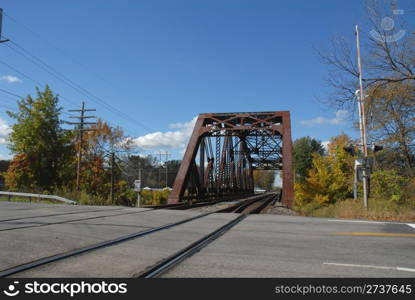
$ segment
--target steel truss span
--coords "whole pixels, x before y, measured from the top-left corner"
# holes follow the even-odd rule
[[[205,201],[231,198],[249,195],[254,193],[253,170],[281,170],[283,186],[282,203],[291,208],[293,203],[293,182],[292,147],[290,117],[289,111],[273,111],[268,112],[214,113],[204,113],[199,115],[174,184],[168,203],[172,204],[184,201]]]

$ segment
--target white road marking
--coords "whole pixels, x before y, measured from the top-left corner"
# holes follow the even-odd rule
[[[352,264],[336,263],[332,263],[326,262],[322,264],[325,265],[339,266],[348,267],[367,268],[380,269],[387,270],[391,270],[407,272],[415,272],[415,269],[402,267],[389,267],[385,266],[367,265]]]
[[[415,223],[410,223],[392,222],[373,221],[357,220],[350,220],[334,219],[330,219],[327,221],[332,222],[337,222],[354,223],[358,223],[377,224],[386,224],[403,225],[407,225],[415,229]]]
[[[415,272],[415,269],[409,268],[397,267],[396,269],[399,271],[414,272]]]

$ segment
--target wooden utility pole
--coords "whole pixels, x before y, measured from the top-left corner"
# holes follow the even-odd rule
[[[160,152],[156,153],[156,155],[159,155],[159,160],[158,175],[158,185],[160,189],[161,187],[161,171],[162,157],[162,153],[163,155],[162,151],[158,151]]]
[[[168,156],[171,154],[167,151],[164,152],[160,151],[155,155],[159,155],[159,161],[160,163],[158,177],[158,183],[160,188],[162,187],[161,178],[162,159],[162,155],[165,155],[166,159],[165,160],[165,167],[166,169],[165,174],[165,178],[166,182],[165,183],[165,187],[169,186],[168,185],[168,171],[167,162]]]
[[[83,127],[86,125],[94,125],[97,123],[95,122],[85,122],[85,119],[96,118],[95,116],[85,116],[85,112],[88,111],[96,111],[96,109],[85,109],[85,103],[83,100],[81,110],[69,110],[69,112],[80,112],[80,116],[70,116],[70,118],[80,119],[79,120],[78,122],[65,122],[68,124],[78,126],[78,128],[73,129],[78,131],[78,144],[79,144],[77,156],[77,169],[76,186],[76,190],[79,191],[80,189],[80,175],[82,158],[83,140],[83,132],[86,131],[91,131],[95,129],[92,129]]]
[[[165,162],[165,182],[166,180],[165,185],[167,188],[168,186],[168,166],[167,164],[168,156],[171,154],[167,151],[164,153],[166,157]]]
[[[114,201],[115,195],[114,195],[115,177],[114,171],[115,167],[115,154],[113,151],[111,154],[111,189],[110,194],[111,200],[111,204],[114,205]]]
[[[356,35],[357,55],[358,68],[359,76],[359,94],[358,99],[359,103],[359,120],[361,135],[361,144],[363,155],[362,173],[363,185],[363,201],[366,208],[368,207],[368,182],[369,176],[367,171],[368,155],[367,142],[366,127],[365,104],[365,97],[363,87],[363,80],[361,60],[360,44],[359,33],[359,28],[357,24],[355,30]]]

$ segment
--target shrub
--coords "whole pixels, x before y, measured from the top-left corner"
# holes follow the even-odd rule
[[[409,181],[405,177],[398,175],[395,170],[382,170],[374,172],[371,176],[371,195],[376,199],[382,199],[393,202],[397,204],[403,204],[407,198],[407,194],[405,188]]]

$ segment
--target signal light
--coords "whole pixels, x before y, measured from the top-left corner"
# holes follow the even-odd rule
[[[383,150],[383,146],[379,145],[372,145],[371,150],[372,148],[372,151],[376,153],[377,152]]]
[[[355,154],[355,150],[353,146],[351,145],[343,147],[344,151],[351,155],[352,156],[356,155]]]

